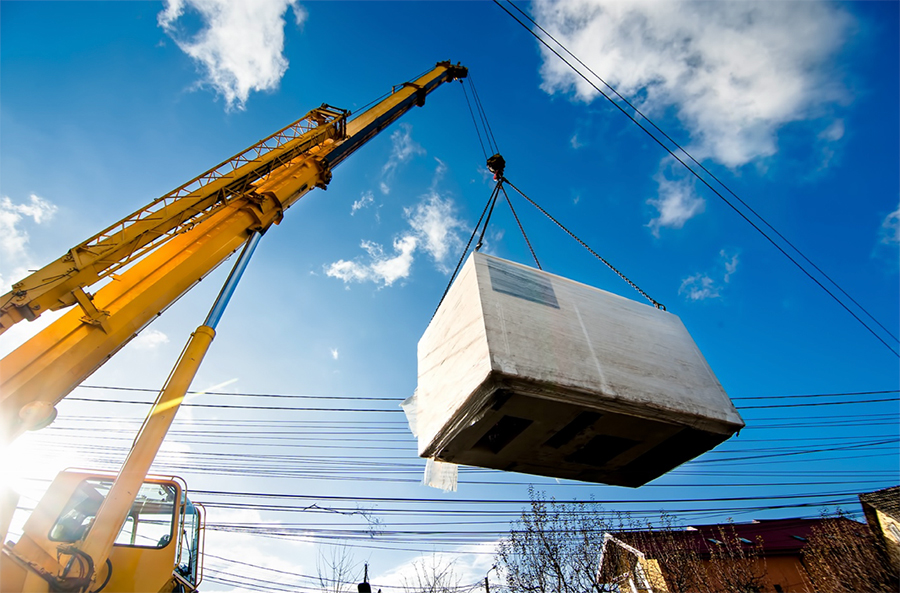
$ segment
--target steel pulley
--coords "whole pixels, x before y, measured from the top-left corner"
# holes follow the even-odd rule
[[[493,173],[493,178],[495,181],[499,181],[503,178],[505,167],[505,160],[498,152],[487,159],[487,166],[490,172]]]

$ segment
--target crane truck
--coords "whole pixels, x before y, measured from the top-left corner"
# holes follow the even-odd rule
[[[0,361],[0,447],[5,447],[24,431],[45,428],[57,417],[56,405],[184,293],[243,246],[240,256],[205,322],[195,330],[147,416],[120,471],[114,473],[67,470],[57,476],[25,522],[17,542],[3,544],[0,556],[0,592],[195,592],[202,578],[203,509],[188,498],[186,484],[177,477],[149,477],[149,469],[214,336],[216,325],[261,235],[282,221],[286,209],[315,187],[326,189],[334,168],[414,106],[423,106],[427,95],[442,84],[467,77],[466,67],[442,61],[422,77],[393,88],[387,97],[351,119],[351,112],[324,104],[300,119],[117,222],[12,286],[11,291],[0,298],[0,334],[24,319],[31,321],[48,311],[68,309],[66,313]],[[3,492],[0,532],[4,541],[18,500],[11,492]]]

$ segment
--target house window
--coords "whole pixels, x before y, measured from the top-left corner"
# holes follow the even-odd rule
[[[896,541],[900,543],[900,529],[896,524],[892,523],[888,525],[888,529],[893,536]]]

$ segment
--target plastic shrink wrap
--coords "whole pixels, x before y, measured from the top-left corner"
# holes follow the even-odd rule
[[[677,316],[571,280],[476,252],[467,261],[419,342],[415,419],[420,456],[446,462],[562,478],[635,487],[644,484],[725,441],[745,424]]]

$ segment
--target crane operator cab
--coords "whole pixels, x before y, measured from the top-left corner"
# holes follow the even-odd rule
[[[41,559],[37,568],[33,560],[28,563],[47,582],[48,590],[64,589],[118,592],[163,592],[184,593],[195,591],[202,577],[201,555],[203,527],[203,509],[187,498],[183,481],[178,478],[147,478],[140,487],[124,523],[119,530],[105,566],[89,566],[91,559],[77,549],[93,525],[97,512],[113,484],[114,474],[66,470],[58,475],[25,524],[22,535],[17,543],[4,545],[2,560],[3,590],[23,590],[22,587],[10,587],[18,574],[22,584],[37,577],[26,569],[23,558]],[[92,572],[96,573],[92,583],[79,583]]]

